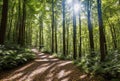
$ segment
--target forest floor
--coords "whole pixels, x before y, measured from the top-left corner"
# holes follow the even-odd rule
[[[93,78],[89,76],[82,71],[79,70],[72,62],[73,61],[65,60],[61,60],[52,56],[52,55],[41,53],[36,50],[37,49],[32,49],[32,51],[34,51],[36,55],[36,59],[26,64],[19,67],[17,67],[11,70],[7,71],[0,72],[0,81],[100,81],[100,77],[95,77]]]

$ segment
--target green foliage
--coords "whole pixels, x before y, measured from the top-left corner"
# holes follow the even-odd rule
[[[50,50],[46,49],[47,48],[44,48],[40,49],[41,52],[50,54],[51,53]]]
[[[92,75],[97,75],[97,74],[101,75],[106,78],[109,79],[114,79],[114,78],[116,79],[111,81],[116,81],[114,80],[118,81],[117,80],[118,77],[120,80],[120,54],[117,50],[115,51],[109,51],[109,52],[105,61],[101,63],[99,59],[100,59],[99,56],[100,55],[92,57],[88,54],[85,55],[87,56],[84,56],[81,60],[79,59],[73,63],[75,64],[79,67],[83,67],[82,68],[86,73],[90,73]],[[96,53],[95,55],[97,55]]]
[[[69,55],[65,57],[63,54],[59,53],[53,53],[53,56],[58,58],[62,60],[69,60],[73,58],[71,57],[73,56]]]
[[[4,69],[8,69],[13,68],[13,67],[18,66],[27,62],[35,58],[35,56],[31,50],[26,48],[20,48],[16,50],[12,50],[7,48],[3,48],[5,49],[3,50],[4,49],[0,50],[0,70]]]
[[[110,76],[114,77],[118,77],[119,75],[119,79],[120,78],[119,74],[120,76],[120,54],[117,50],[109,53],[107,59],[106,57],[106,61],[102,63],[102,68],[105,70],[103,71],[106,75],[106,73],[109,74],[110,74]]]

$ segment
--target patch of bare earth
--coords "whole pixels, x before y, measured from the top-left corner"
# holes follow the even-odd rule
[[[27,64],[17,68],[10,71],[4,72],[0,72],[0,81],[100,81],[99,78],[91,78],[81,71],[74,65],[73,66],[72,61],[59,60],[59,59],[47,54],[41,53],[39,53],[36,49],[32,49],[36,54],[36,59],[33,61]]]

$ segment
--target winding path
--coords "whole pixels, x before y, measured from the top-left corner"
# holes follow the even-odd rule
[[[35,60],[27,64],[12,70],[8,72],[0,73],[0,81],[100,81],[98,80],[91,80],[93,79],[89,77],[78,69],[75,65],[72,64],[72,61],[60,60],[59,59],[47,54],[40,53],[35,49],[31,49],[36,53],[36,57],[37,56]]]

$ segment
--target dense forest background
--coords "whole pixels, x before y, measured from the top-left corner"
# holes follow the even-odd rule
[[[67,0],[0,0],[0,44],[2,49],[2,46],[13,47],[35,47],[39,48],[40,51],[53,54],[59,57],[74,60],[76,64],[84,69],[87,73],[91,72],[92,73],[104,73],[114,77],[120,77],[120,14],[120,0]]]

